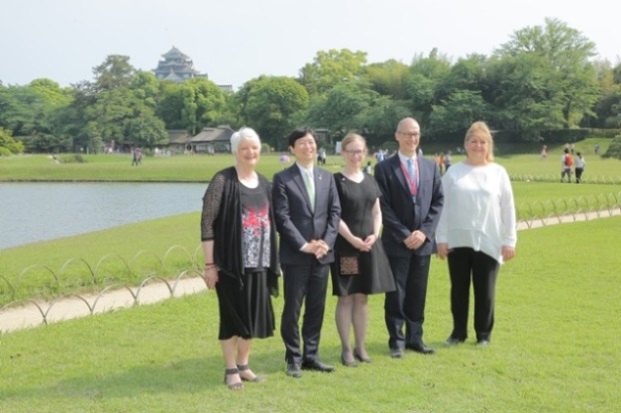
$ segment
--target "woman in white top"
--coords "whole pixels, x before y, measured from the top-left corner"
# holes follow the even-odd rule
[[[440,259],[448,258],[448,263],[451,282],[451,306],[454,328],[446,343],[450,345],[464,342],[468,335],[469,288],[472,281],[474,292],[474,326],[478,345],[489,345],[494,321],[495,285],[500,265],[514,257],[517,239],[514,200],[510,180],[505,169],[493,161],[493,138],[487,125],[480,121],[472,124],[465,136],[466,160],[458,163],[448,170],[442,180],[445,197],[445,203],[436,234],[437,254]]]

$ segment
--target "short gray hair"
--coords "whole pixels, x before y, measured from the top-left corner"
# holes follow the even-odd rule
[[[255,130],[251,128],[247,127],[242,127],[239,131],[235,132],[231,137],[230,143],[231,145],[231,153],[236,154],[238,150],[238,147],[242,140],[255,141],[258,145],[260,149],[261,145],[261,142],[259,137]]]

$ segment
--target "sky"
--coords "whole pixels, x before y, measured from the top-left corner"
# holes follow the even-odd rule
[[[93,81],[93,68],[113,54],[129,56],[131,65],[140,70],[150,71],[156,68],[161,56],[175,46],[193,60],[195,69],[207,74],[214,83],[239,89],[245,82],[262,75],[297,77],[304,64],[312,63],[318,51],[346,49],[367,52],[367,64],[393,59],[409,65],[415,56],[428,54],[434,48],[453,61],[473,53],[491,55],[496,48],[510,40],[512,34],[525,27],[543,26],[546,18],[557,18],[596,44],[599,59],[608,59],[614,66],[621,61],[621,39],[618,34],[621,2],[609,0],[469,0],[175,0],[3,0],[0,4],[0,81],[5,85],[25,85],[37,78],[49,78],[64,87],[83,81]]]

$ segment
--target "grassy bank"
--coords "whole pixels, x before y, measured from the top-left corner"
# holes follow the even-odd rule
[[[231,154],[161,157],[145,157],[141,166],[131,166],[131,158],[129,154],[96,155],[81,155],[83,162],[76,162],[74,154],[57,155],[56,161],[47,155],[25,155],[6,158],[0,157],[0,181],[82,181],[203,182],[209,181],[215,172],[234,163]],[[549,148],[549,157],[543,161],[537,153],[498,155],[497,162],[503,165],[516,180],[521,180],[528,176],[545,178],[553,182],[560,178],[562,146]],[[603,159],[593,154],[593,139],[577,143],[576,149],[584,152],[587,165],[583,179],[588,182],[614,182],[621,185],[621,161],[612,159]],[[280,163],[280,154],[263,154],[258,170],[270,179],[277,172],[291,163]],[[339,155],[330,155],[327,161],[327,169],[337,172],[345,164]],[[453,163],[464,159],[464,155],[453,155]],[[370,155],[368,160],[375,164],[374,158]],[[425,156],[432,157],[434,153],[428,152]]]
[[[293,411],[318,412],[378,412],[382,411],[433,412],[614,412],[621,403],[619,390],[621,354],[618,327],[621,311],[619,304],[618,249],[621,217],[528,230],[519,234],[518,258],[502,267],[498,285],[496,325],[491,347],[479,348],[471,341],[451,349],[440,345],[450,332],[449,287],[446,263],[434,259],[431,270],[426,319],[426,342],[438,349],[438,355],[427,357],[408,352],[403,360],[388,357],[381,296],[371,296],[367,345],[374,362],[354,369],[339,366],[334,374],[307,373],[298,381],[284,375],[283,346],[276,331],[276,337],[255,341],[252,361],[254,370],[267,376],[266,383],[249,383],[243,392],[233,393],[222,384],[223,366],[217,338],[218,312],[215,294],[211,292],[151,305],[0,335],[0,399],[3,413],[92,412],[272,412]],[[340,347],[333,319],[335,299],[330,295],[322,334],[321,357],[327,363],[338,364]],[[274,300],[276,315],[282,314],[282,297]]]

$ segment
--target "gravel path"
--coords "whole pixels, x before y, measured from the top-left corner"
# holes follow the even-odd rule
[[[32,301],[20,307],[7,307],[0,309],[0,332],[4,333],[21,329],[29,328],[79,317],[106,312],[138,305],[152,304],[167,299],[201,292],[207,289],[202,277],[194,277],[168,281],[152,282],[140,287],[105,290],[99,294],[77,296],[51,301]],[[621,209],[610,211],[605,211],[586,213],[528,221],[518,222],[518,230],[523,230],[551,225],[604,218],[621,215]]]

